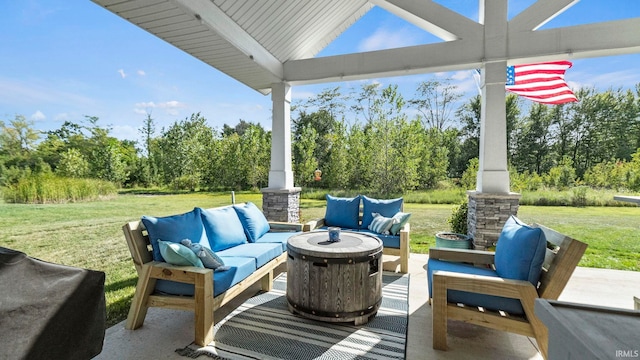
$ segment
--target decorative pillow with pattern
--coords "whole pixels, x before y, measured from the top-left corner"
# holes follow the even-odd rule
[[[394,223],[394,219],[382,216],[378,213],[373,213],[373,219],[370,224],[368,228],[370,230],[377,233],[382,234],[388,235],[390,230]]]
[[[221,258],[210,249],[200,244],[193,243],[190,239],[184,239],[180,242],[190,249],[202,262],[205,268],[209,268],[215,271],[224,271],[229,269],[230,267],[225,265],[223,259]]]

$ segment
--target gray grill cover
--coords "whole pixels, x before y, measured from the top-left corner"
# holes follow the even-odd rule
[[[106,322],[106,309],[104,293],[105,273],[45,262],[28,256],[21,252],[0,247],[0,359],[91,359],[102,351]]]

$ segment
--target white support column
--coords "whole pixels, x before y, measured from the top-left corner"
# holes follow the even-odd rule
[[[479,156],[479,168],[477,176],[477,185],[476,190],[481,193],[509,193],[510,186],[507,162],[507,145],[505,93],[506,71],[507,61],[500,61],[485,64],[482,73],[482,101]]]
[[[287,82],[272,84],[272,137],[271,160],[268,187],[262,189],[263,199],[263,213],[269,221],[276,221],[297,223],[300,219],[299,202],[301,188],[294,187],[292,166],[291,145],[291,122],[290,115],[291,87]]]
[[[293,189],[293,178],[291,148],[291,121],[290,116],[291,88],[289,83],[277,83],[272,85],[272,135],[271,162],[268,185],[269,189]]]

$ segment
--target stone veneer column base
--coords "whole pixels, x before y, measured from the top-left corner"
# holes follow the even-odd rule
[[[474,248],[478,250],[487,250],[495,246],[503,226],[508,218],[512,215],[517,215],[521,194],[517,193],[500,194],[488,193],[479,193],[475,191],[467,191],[468,199],[468,214],[467,218],[468,234],[473,237]]]
[[[270,221],[296,223],[300,222],[300,199],[301,187],[295,187],[291,189],[281,189],[265,188],[261,189],[263,196],[263,202],[262,207],[265,217]]]

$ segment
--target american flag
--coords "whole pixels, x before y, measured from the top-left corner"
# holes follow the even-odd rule
[[[545,104],[561,104],[579,101],[564,80],[565,71],[573,65],[568,61],[557,61],[555,62],[549,62],[523,65],[507,66],[507,78],[506,89],[509,91],[528,99]]]

